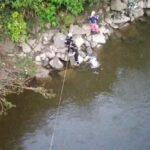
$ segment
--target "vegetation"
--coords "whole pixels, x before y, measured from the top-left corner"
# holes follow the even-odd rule
[[[88,3],[88,6],[91,6],[95,4],[101,3],[103,0],[2,0],[4,1],[0,1],[0,32],[10,36],[11,39],[15,42],[20,42],[26,39],[27,37],[27,33],[29,30],[28,28],[31,21],[34,20],[38,21],[41,25],[48,23],[52,24],[51,25],[51,26],[55,26],[59,25],[60,21],[60,16],[58,15],[60,11],[67,13],[71,13],[70,14],[75,16],[79,14],[84,10]]]
[[[22,42],[28,38],[30,32],[32,27],[34,28],[34,24],[38,24],[40,26],[44,26],[48,23],[53,27],[60,27],[65,30],[71,24],[75,22],[75,17],[84,11],[85,8],[96,4],[97,6],[105,0],[0,0],[0,39],[4,39],[4,38],[9,36],[13,42]],[[50,98],[55,96],[52,90],[48,91],[41,87],[35,88],[27,87],[24,81],[33,76],[36,71],[36,67],[33,62],[31,58],[27,57],[23,58],[16,58],[14,63],[10,58],[8,63],[7,54],[6,57],[6,62],[1,59],[0,63],[0,114],[6,114],[8,109],[14,107],[11,103],[6,100],[6,96],[11,93],[15,93],[19,94],[21,92],[25,89],[32,90],[35,92],[42,94],[46,98]],[[63,23],[63,25],[60,24]],[[1,52],[0,57],[1,58]]]
[[[0,73],[0,78],[2,74],[3,77],[5,73],[5,76],[4,79],[0,80],[0,115],[5,114],[3,115],[7,114],[7,110],[16,106],[12,104],[13,103],[7,101],[6,98],[7,95],[13,93],[20,94],[24,89],[27,90],[31,90],[34,92],[41,94],[44,98],[48,99],[53,97],[55,96],[54,92],[50,89],[51,90],[47,90],[42,87],[29,87],[28,85],[29,81],[32,81],[32,77],[34,76],[37,69],[36,65],[34,63],[30,57],[16,57],[14,62],[12,59],[7,58],[3,59],[1,56],[0,68],[1,66]],[[10,64],[8,65],[5,64]]]

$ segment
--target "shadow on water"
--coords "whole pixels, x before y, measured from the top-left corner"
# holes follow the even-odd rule
[[[145,24],[135,23],[128,28],[122,31],[123,38],[119,39],[110,39],[100,52],[99,58],[101,63],[101,67],[95,71],[84,66],[73,70],[72,69],[68,70],[67,80],[66,81],[62,99],[61,110],[59,116],[59,121],[57,124],[57,132],[54,144],[54,150],[75,150],[79,149],[86,150],[99,150],[101,146],[101,150],[134,150],[150,150],[150,131],[149,129],[150,121],[148,121],[150,114],[150,98],[149,94],[150,90],[150,58],[150,44],[149,46],[150,34],[149,25],[150,21],[148,20]],[[62,76],[58,75],[53,78],[53,81],[46,85],[47,88],[53,88],[57,95],[56,98],[50,100],[46,100],[40,95],[27,91],[18,96],[14,95],[11,95],[7,98],[16,104],[17,108],[10,110],[8,115],[0,119],[0,150],[42,150],[48,150],[52,133],[57,106],[62,83]]]

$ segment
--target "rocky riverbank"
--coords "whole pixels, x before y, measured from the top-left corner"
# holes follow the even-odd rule
[[[38,32],[38,37],[31,37],[27,42],[23,43],[20,44],[21,50],[22,50],[18,55],[21,57],[31,56],[34,60],[36,64],[42,66],[48,70],[49,71],[43,71],[48,75],[50,70],[62,70],[64,67],[65,63],[69,61],[71,62],[71,66],[75,66],[74,65],[73,57],[69,55],[64,43],[66,36],[68,32],[72,32],[73,36],[73,38],[78,48],[79,52],[79,63],[81,64],[86,62],[92,54],[94,50],[94,49],[102,47],[106,42],[109,38],[110,35],[117,29],[121,29],[129,24],[136,19],[143,16],[144,14],[149,15],[150,15],[150,1],[148,0],[123,0],[125,1],[117,0],[113,0],[110,2],[105,6],[97,11],[97,15],[101,16],[100,17],[100,33],[92,35],[90,29],[88,22],[87,23],[83,23],[82,26],[76,25],[71,25],[67,32],[65,33],[59,31],[61,30],[57,29],[52,29],[49,27],[43,32]],[[84,48],[83,46],[84,43]]]

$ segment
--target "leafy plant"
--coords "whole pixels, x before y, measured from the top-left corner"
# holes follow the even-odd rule
[[[52,26],[57,26],[58,24],[58,19],[56,11],[57,13],[57,11],[55,6],[51,4],[49,4],[49,5],[44,7],[44,6],[41,7],[39,12],[38,13],[44,24],[45,23],[49,23],[47,22],[51,23]]]
[[[7,24],[7,28],[10,36],[12,40],[12,41],[16,42],[20,42],[24,41],[27,37],[27,25],[25,21],[23,20],[23,16],[17,12],[13,12],[10,19]]]

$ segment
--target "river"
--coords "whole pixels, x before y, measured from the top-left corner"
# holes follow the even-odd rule
[[[135,22],[128,28],[122,31],[123,38],[110,38],[106,45],[99,52],[98,58],[101,62],[101,66],[98,70],[93,70],[86,66],[82,66],[76,69],[68,71],[57,121],[52,150],[150,150],[150,41],[150,20],[147,19],[146,23]],[[62,82],[62,77],[58,75],[55,75],[52,81],[47,86],[47,88],[53,88],[57,95],[55,99],[46,100],[38,94],[26,91],[20,95],[11,95],[7,98],[17,105],[17,108],[12,109],[9,111],[9,115],[5,116],[0,119],[0,150],[49,150],[55,122],[55,116],[57,109]]]

